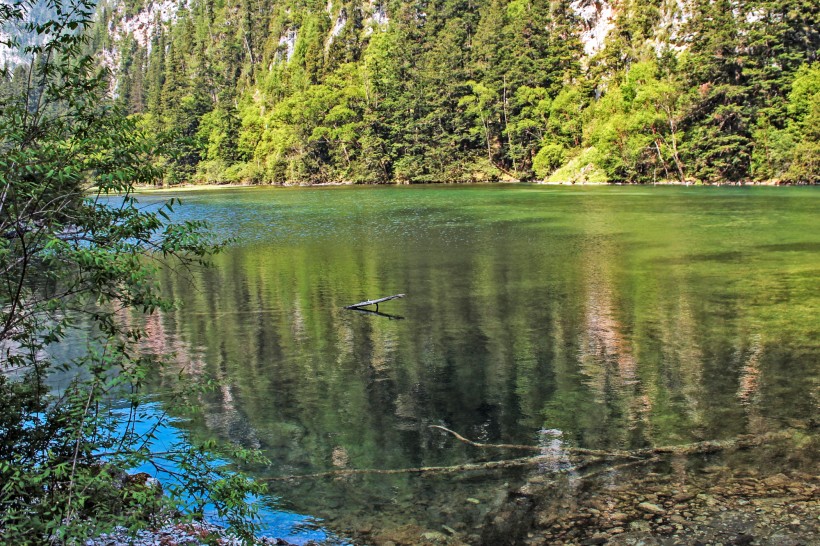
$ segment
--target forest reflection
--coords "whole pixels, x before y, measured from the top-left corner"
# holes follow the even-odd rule
[[[810,273],[816,265],[809,252],[794,254],[788,268],[749,251],[740,259],[722,259],[718,240],[683,234],[667,222],[663,231],[644,226],[639,240],[615,207],[602,212],[595,203],[579,230],[543,216],[443,227],[430,221],[422,235],[363,237],[355,226],[343,225],[335,236],[285,244],[252,243],[235,246],[217,258],[215,267],[195,272],[192,280],[166,273],[162,279],[164,292],[185,304],[177,311],[148,318],[146,347],[157,354],[175,354],[174,366],[217,380],[220,387],[203,398],[205,413],[190,425],[195,432],[263,449],[274,465],[257,471],[260,476],[298,475],[341,468],[386,469],[462,464],[501,456],[460,443],[429,425],[443,425],[477,442],[572,446],[599,449],[629,449],[725,438],[809,424],[817,406],[817,345],[809,323],[788,318],[811,307]],[[433,480],[422,485],[409,478],[373,479],[366,488],[339,483],[291,485],[279,492],[285,505],[332,518],[332,512],[363,495],[370,510],[387,511],[384,505],[434,494]],[[346,304],[402,292],[408,297],[381,305],[382,316],[342,309]],[[171,366],[155,389],[172,386],[178,372]],[[465,485],[465,497],[490,494]],[[754,279],[747,276],[750,261],[757,263]],[[508,483],[516,477],[504,473],[496,478]],[[356,244],[339,243],[350,236]]]

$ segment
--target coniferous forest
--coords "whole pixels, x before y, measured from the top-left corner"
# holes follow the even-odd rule
[[[820,63],[820,6],[809,0],[664,0],[611,2],[550,0],[321,1],[317,0],[194,0],[186,5],[129,0],[100,5],[93,46],[103,53],[114,74],[111,91],[146,130],[171,133],[175,152],[164,160],[172,173],[169,180],[203,183],[452,182],[507,180],[544,180],[556,182],[816,182],[820,176]]]

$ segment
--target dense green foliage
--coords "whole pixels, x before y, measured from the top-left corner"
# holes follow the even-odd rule
[[[168,454],[154,458],[149,449],[157,422],[145,433],[137,433],[134,424],[152,419],[142,411],[144,378],[159,364],[136,349],[143,332],[131,326],[130,310],[150,312],[170,305],[161,298],[154,278],[163,259],[186,265],[204,259],[217,248],[204,235],[202,222],[170,223],[168,214],[174,203],[146,211],[130,195],[135,183],[154,183],[160,172],[152,165],[157,146],[106,99],[107,79],[92,56],[82,54],[90,45],[82,30],[91,23],[96,5],[88,0],[50,0],[46,5],[53,18],[36,22],[26,18],[27,3],[0,5],[0,24],[21,26],[33,38],[22,52],[31,63],[19,67],[0,89],[0,409],[0,542],[11,544],[77,543],[115,525],[137,526],[167,513],[170,507],[193,503],[193,509],[209,499],[247,534],[252,528],[243,494],[256,488],[243,477],[218,467],[214,452],[189,446],[172,447]],[[165,499],[149,486],[129,485],[124,471],[144,463],[168,467],[184,478]],[[87,340],[68,357],[58,358],[69,338]]]
[[[587,24],[576,10],[586,2],[514,0],[348,1],[327,3],[322,0],[196,0],[168,23],[157,22],[151,43],[142,48],[131,35],[111,46],[120,51],[119,101],[152,131],[173,130],[177,136],[174,154],[166,159],[178,179],[201,182],[401,182],[551,179],[557,181],[765,181],[814,182],[818,181],[818,64],[820,8],[808,0],[687,1],[682,4],[661,1],[627,2],[616,5],[614,24],[601,48],[587,56],[581,34]],[[117,24],[124,12],[101,9],[104,24]],[[124,13],[136,13],[143,4],[127,0]]]

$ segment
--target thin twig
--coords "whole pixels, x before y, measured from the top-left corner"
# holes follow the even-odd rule
[[[606,451],[562,446],[560,450],[564,453],[602,457],[610,457],[640,459],[666,454],[679,455],[687,455],[716,452],[731,449],[741,449],[758,446],[772,441],[790,437],[788,431],[781,431],[755,435],[739,436],[731,439],[723,440],[711,440],[696,442],[688,444],[660,446],[635,450],[616,450]],[[437,425],[430,425],[430,427],[442,430],[452,435],[458,440],[475,447],[484,448],[513,449],[536,451],[542,451],[540,446],[511,444],[484,444],[473,441],[445,427]]]
[[[435,428],[446,432],[452,435],[457,439],[462,442],[472,446],[482,448],[505,449],[526,450],[530,451],[541,452],[544,448],[540,446],[516,444],[486,444],[475,442],[445,427],[437,425],[430,425],[429,428]],[[565,453],[583,455],[603,457],[638,458],[636,454],[628,451],[614,450],[616,451],[594,450],[590,449],[561,446],[560,450]]]

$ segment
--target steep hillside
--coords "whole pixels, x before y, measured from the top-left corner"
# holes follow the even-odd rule
[[[820,63],[820,6],[809,0],[571,0],[191,0],[187,1],[114,0],[100,6],[100,26],[93,41],[116,76],[111,92],[151,130],[176,132],[176,154],[166,159],[176,181],[270,183],[475,181],[509,179],[581,182],[750,181],[817,182],[820,169]]]

